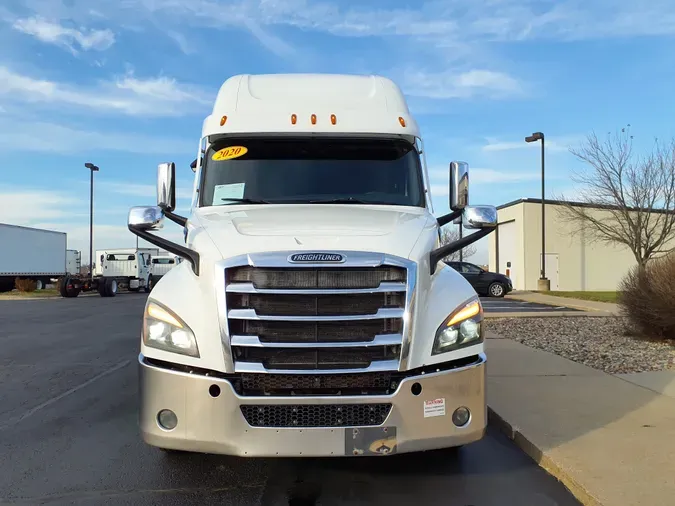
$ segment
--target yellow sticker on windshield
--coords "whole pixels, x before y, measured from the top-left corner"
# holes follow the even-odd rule
[[[248,152],[247,148],[243,146],[231,146],[220,150],[213,154],[212,160],[217,161],[229,160],[235,158],[242,156]]]

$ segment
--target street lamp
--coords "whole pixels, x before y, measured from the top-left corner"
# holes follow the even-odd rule
[[[89,242],[90,258],[90,279],[93,280],[93,194],[94,172],[99,171],[99,167],[89,162],[85,163],[86,168],[90,169],[90,238]]]
[[[538,282],[538,289],[541,291],[546,291],[550,290],[550,282],[545,275],[545,193],[545,138],[543,132],[536,132],[524,139],[528,143],[537,142],[535,141],[541,140],[541,216],[542,228],[541,237],[542,241],[541,248],[541,269],[540,278]]]

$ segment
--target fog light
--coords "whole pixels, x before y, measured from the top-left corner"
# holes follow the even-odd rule
[[[178,422],[176,414],[172,410],[164,409],[159,412],[157,416],[157,420],[159,425],[162,429],[168,430],[172,430],[176,427]]]
[[[468,408],[462,406],[458,408],[453,412],[452,416],[452,420],[454,424],[458,427],[462,427],[466,425],[469,421],[470,417],[470,412]]]

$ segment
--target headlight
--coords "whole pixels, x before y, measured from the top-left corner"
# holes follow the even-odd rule
[[[431,355],[435,355],[455,350],[467,346],[473,345],[483,341],[482,325],[483,313],[482,305],[478,299],[474,299],[461,306],[446,318],[442,325],[437,330]]]
[[[143,341],[146,346],[199,358],[199,352],[194,334],[190,328],[180,318],[167,308],[160,304],[154,301],[149,301],[145,308],[143,327]]]

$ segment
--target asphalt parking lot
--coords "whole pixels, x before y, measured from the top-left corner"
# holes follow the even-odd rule
[[[486,313],[490,312],[495,313],[517,313],[552,312],[564,312],[579,311],[579,310],[563,306],[555,306],[529,302],[506,298],[499,298],[481,297],[481,302]]]
[[[144,294],[121,294],[113,299],[96,297],[25,301],[0,301],[0,504],[137,505],[296,505],[406,505],[415,504],[453,506],[542,506],[578,504],[568,491],[521,452],[505,437],[491,429],[483,440],[465,447],[457,455],[451,450],[378,458],[306,459],[248,459],[208,455],[169,456],[141,442],[137,428],[137,382],[136,361]]]

